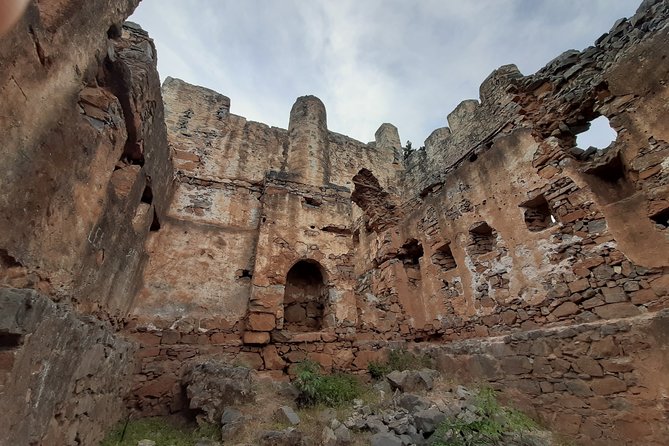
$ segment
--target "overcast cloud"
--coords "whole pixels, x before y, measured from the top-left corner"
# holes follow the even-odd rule
[[[411,140],[417,148],[434,129],[446,125],[446,117],[463,99],[478,98],[479,85],[495,67],[514,62],[523,74],[531,74],[565,50],[588,47],[619,18],[631,16],[639,4],[637,0],[246,0],[143,0],[131,19],[144,27],[154,39],[158,50],[158,67],[162,79],[169,76],[213,89],[231,98],[231,111],[248,119],[286,128],[290,109],[298,95],[315,94],[326,104],[329,129],[366,142],[373,140],[374,133],[381,123],[390,122],[398,127],[402,141]]]

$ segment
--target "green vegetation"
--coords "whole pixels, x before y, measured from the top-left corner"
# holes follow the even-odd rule
[[[536,423],[520,411],[501,406],[496,399],[494,390],[485,388],[479,391],[475,401],[475,413],[471,420],[450,418],[441,423],[434,435],[435,440],[433,446],[479,446],[499,444],[505,434],[521,433],[538,429]]]
[[[320,373],[318,365],[310,361],[306,361],[299,365],[297,377],[294,384],[300,393],[298,399],[298,403],[303,406],[309,406],[321,404],[331,407],[335,407],[352,401],[362,395],[364,389],[356,377],[346,374],[342,374],[324,375]]]
[[[368,364],[368,371],[373,379],[380,379],[387,374],[393,371],[412,370],[433,367],[433,362],[431,358],[425,354],[416,354],[405,349],[392,350],[389,354],[388,360],[384,362],[375,362],[373,361]]]
[[[193,446],[201,439],[205,439],[220,440],[220,432],[216,426],[212,425],[207,425],[198,427],[194,427],[172,422],[165,418],[161,418],[157,417],[134,420],[119,423],[106,437],[102,442],[100,446],[137,446],[138,442],[142,440],[147,439],[155,441],[157,445],[164,446]]]

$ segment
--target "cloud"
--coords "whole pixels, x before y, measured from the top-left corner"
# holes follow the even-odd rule
[[[524,74],[530,74],[567,49],[583,49],[608,30],[617,18],[633,14],[638,2],[634,0],[504,0],[481,0],[474,2],[450,0],[337,0],[246,0],[242,2],[227,0],[143,0],[131,19],[141,24],[157,42],[160,75],[178,77],[188,82],[208,87],[231,97],[233,112],[251,119],[286,128],[289,111],[296,97],[312,93],[322,99],[327,108],[329,129],[369,142],[381,123],[390,122],[399,127],[402,140],[411,139],[416,147],[437,127],[446,125],[446,117],[461,100],[478,97],[478,86],[492,70],[506,63],[516,63]]]

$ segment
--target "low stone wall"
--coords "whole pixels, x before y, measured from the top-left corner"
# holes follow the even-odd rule
[[[139,365],[129,404],[144,415],[158,415],[184,410],[187,406],[182,387],[182,378],[189,368],[191,360],[213,357],[253,368],[274,379],[287,379],[297,363],[307,359],[320,363],[325,370],[345,370],[363,374],[371,360],[382,360],[390,349],[402,347],[421,350],[431,356],[446,379],[488,385],[502,391],[512,404],[530,412],[552,429],[578,444],[611,445],[637,444],[660,445],[669,433],[665,422],[669,390],[669,356],[666,351],[669,340],[669,310],[634,317],[519,332],[504,336],[473,339],[442,344],[373,339],[363,333],[339,334],[332,332],[298,333],[288,337],[274,336],[272,344],[264,346],[243,345],[239,333],[225,333],[215,330],[183,333],[175,329],[133,331],[131,335],[143,345],[137,353]]]
[[[93,318],[77,316],[69,306],[58,304],[32,290],[0,289],[0,412],[4,415],[0,426],[0,444],[31,445],[97,445],[107,430],[125,414],[123,397],[129,390],[134,357],[133,345],[117,336],[109,325]]]
[[[501,337],[457,342],[444,345],[421,346],[423,350],[435,358],[439,369],[445,377],[465,382],[482,382],[504,392],[513,403],[532,411],[551,428],[579,444],[600,445],[665,445],[669,434],[666,418],[669,407],[669,352],[669,311],[665,310],[654,314],[625,319],[522,332]]]

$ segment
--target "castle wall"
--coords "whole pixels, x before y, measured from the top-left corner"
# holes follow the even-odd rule
[[[145,415],[178,412],[186,407],[180,380],[193,362],[211,356],[247,365],[275,379],[285,379],[304,358],[319,362],[325,370],[365,371],[369,361],[381,359],[390,348],[411,344],[432,354],[446,374],[487,381],[533,408],[548,424],[579,443],[660,444],[666,435],[666,314],[669,297],[668,87],[669,11],[667,1],[645,1],[632,19],[619,21],[589,49],[565,52],[534,75],[523,77],[513,65],[499,68],[482,83],[479,100],[464,101],[448,117],[449,127],[436,129],[423,148],[402,159],[399,133],[392,124],[381,124],[372,143],[365,144],[329,130],[324,104],[312,95],[297,98],[285,131],[231,114],[228,97],[169,77],[159,90],[155,46],[137,24],[117,25],[135,8],[137,1],[31,3],[20,25],[0,42],[0,60],[12,62],[0,75],[6,173],[0,180],[0,286],[0,405],[8,415],[0,434],[15,443],[93,444],[120,415],[121,399],[132,384],[127,404]],[[287,273],[300,260],[316,266],[321,282],[312,288],[326,296],[318,330],[287,330],[284,301]],[[619,136],[603,151],[576,148],[576,137],[597,116],[606,115]]]
[[[118,336],[120,325],[132,305],[147,256],[143,246],[148,234],[158,228],[170,198],[172,179],[154,47],[147,34],[135,25],[120,26],[139,1],[67,1],[31,3],[16,27],[0,39],[0,88],[2,95],[0,126],[4,170],[0,182],[0,405],[3,411],[0,444],[96,444],[113,424],[125,415],[124,397],[131,385],[129,376],[134,366],[134,344]]]
[[[230,99],[213,91],[168,78],[163,86],[170,145],[173,151],[176,186],[174,196],[159,233],[150,235],[149,245],[150,257],[134,316],[144,324],[158,318],[170,323],[186,318],[189,324],[210,324],[214,320],[234,327],[258,301],[271,300],[275,303],[261,311],[279,318],[271,327],[281,326],[281,302],[286,272],[300,257],[318,260],[330,273],[333,293],[350,303],[334,306],[341,322],[356,317],[351,305],[350,240],[352,220],[362,212],[348,200],[354,177],[365,165],[378,166],[379,177],[385,186],[397,193],[396,178],[402,167],[398,160],[399,137],[395,127],[383,127],[374,144],[364,144],[328,130],[323,103],[311,96],[299,98],[292,110],[288,131],[249,121],[230,113]]]
[[[97,444],[118,419],[125,413],[124,397],[130,389],[133,364],[134,344],[116,336],[110,324],[91,318],[81,318],[66,305],[56,303],[33,290],[2,288],[0,293],[0,408],[3,414],[3,422],[0,426],[0,438],[4,444],[74,445],[79,444]]]
[[[180,381],[191,360],[211,355],[251,366],[279,380],[306,357],[320,363],[325,370],[364,371],[370,361],[383,358],[388,349],[413,342],[439,360],[444,372],[488,381],[531,405],[546,422],[575,441],[626,444],[640,438],[657,445],[664,433],[659,408],[667,383],[655,375],[656,366],[664,367],[662,323],[667,302],[667,176],[666,115],[666,2],[646,2],[632,19],[620,21],[592,47],[581,52],[567,51],[533,76],[523,77],[513,65],[499,68],[482,83],[479,101],[465,101],[448,116],[449,128],[436,129],[422,149],[401,160],[398,130],[390,124],[381,125],[373,144],[365,145],[326,130],[325,110],[315,97],[298,98],[287,131],[256,126],[238,141],[233,129],[246,121],[225,113],[213,119],[215,106],[198,102],[205,90],[180,84],[198,100],[179,99],[178,107],[195,111],[188,119],[210,120],[207,129],[185,130],[188,138],[211,135],[185,146],[183,129],[170,132],[173,146],[178,148],[177,175],[199,168],[171,205],[175,221],[190,211],[189,223],[178,223],[184,232],[198,218],[212,226],[208,241],[223,227],[244,227],[244,240],[232,247],[230,267],[204,287],[189,288],[174,277],[144,294],[128,332],[142,344],[131,404],[149,415],[181,409]],[[283,299],[287,272],[299,260],[317,261],[330,289],[326,321],[320,330],[294,333],[284,329]],[[156,244],[156,259],[171,255],[169,244],[182,239],[179,256],[146,273],[147,290],[156,276],[174,276],[176,270],[213,272],[209,262],[186,257],[188,246],[203,246],[202,236],[179,236],[173,235]],[[604,152],[576,148],[576,137],[598,115],[608,116],[619,137]],[[263,147],[268,158],[260,158],[236,177],[227,177],[254,147]],[[215,181],[235,190],[230,201],[241,207],[217,205]],[[237,292],[231,281],[243,265],[248,265],[246,292]],[[207,307],[219,316],[235,305],[234,316],[218,322],[203,316]],[[202,147],[226,152],[218,161],[203,161]],[[181,289],[188,289],[178,313],[169,309]],[[645,415],[648,427],[636,431],[636,411]],[[224,165],[233,169],[211,180],[202,172],[221,172]],[[205,294],[213,294],[218,280],[222,298],[206,301]],[[147,324],[148,310],[167,313]],[[165,86],[168,111],[173,95],[169,81]],[[198,107],[207,107],[208,117],[198,117]]]
[[[436,359],[437,367],[447,378],[466,383],[484,382],[501,392],[512,404],[529,412],[556,431],[580,444],[605,445],[660,445],[665,443],[668,434],[666,420],[667,356],[667,310],[627,319],[604,321],[546,330],[526,331],[507,336],[437,345],[424,345],[424,351]]]

